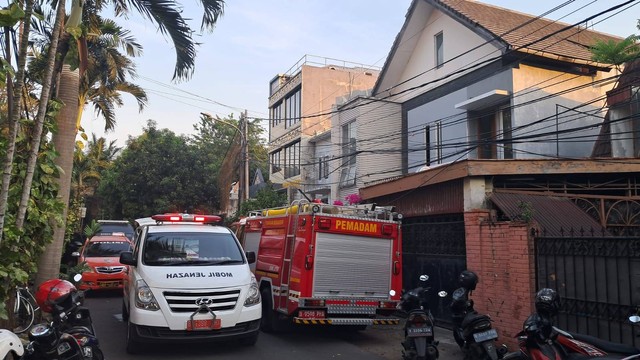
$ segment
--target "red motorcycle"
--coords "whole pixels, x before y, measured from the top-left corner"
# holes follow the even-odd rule
[[[554,326],[552,320],[558,312],[560,305],[560,298],[553,289],[545,288],[536,293],[535,304],[536,312],[527,318],[523,325],[523,329],[517,336],[520,350],[516,352],[505,355],[504,360],[585,360],[596,357],[600,360],[633,360],[640,359],[640,350],[632,346],[607,341],[591,336],[567,332]]]

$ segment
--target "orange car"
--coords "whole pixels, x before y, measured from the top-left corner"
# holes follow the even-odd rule
[[[79,257],[78,263],[86,262],[90,270],[82,273],[82,281],[79,287],[82,290],[122,289],[123,285],[123,280],[126,276],[125,270],[126,266],[119,263],[120,252],[131,251],[132,245],[128,238],[123,234],[121,235],[108,235],[94,236],[84,244],[80,252],[73,254]]]

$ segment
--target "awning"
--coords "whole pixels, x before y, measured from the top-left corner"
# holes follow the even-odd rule
[[[504,99],[507,99],[509,96],[509,91],[506,90],[496,89],[480,95],[479,95],[460,103],[454,105],[456,109],[476,110],[497,105]]]
[[[575,204],[568,198],[543,195],[536,195],[512,193],[495,192],[488,198],[507,216],[513,220],[530,217],[539,225],[541,234],[552,237],[569,236],[572,232],[578,236],[590,236],[592,233],[597,236],[612,236],[598,222]]]

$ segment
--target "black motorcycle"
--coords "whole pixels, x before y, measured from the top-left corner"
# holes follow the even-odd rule
[[[41,323],[32,327],[29,332],[29,342],[25,348],[24,360],[69,360],[73,359],[84,360],[103,360],[104,356],[100,348],[93,325],[89,309],[83,306],[84,293],[69,284],[69,294],[58,301],[49,303],[47,308],[51,316],[51,321],[47,323]],[[73,279],[78,282],[80,278]]]
[[[465,359],[478,360],[497,360],[503,356],[507,351],[506,344],[497,348],[495,343],[498,335],[496,330],[492,328],[490,316],[478,313],[474,308],[474,304],[473,300],[469,298],[470,293],[475,290],[478,280],[477,275],[471,271],[465,270],[459,275],[458,279],[460,287],[453,292],[451,306],[452,318],[454,327],[453,332],[454,338],[457,343],[465,355]]]
[[[434,319],[428,307],[428,302],[427,295],[430,288],[426,287],[426,283],[429,278],[427,275],[420,275],[420,286],[404,293],[398,308],[407,313],[407,318],[404,328],[404,333],[405,337],[402,343],[403,347],[402,355],[404,360],[427,360],[425,359],[434,360],[438,358],[439,354],[437,347],[438,343],[434,339]]]

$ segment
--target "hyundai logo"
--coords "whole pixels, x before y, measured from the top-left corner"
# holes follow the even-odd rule
[[[198,306],[209,305],[211,305],[213,301],[211,299],[207,298],[198,298],[195,300],[195,304]]]

